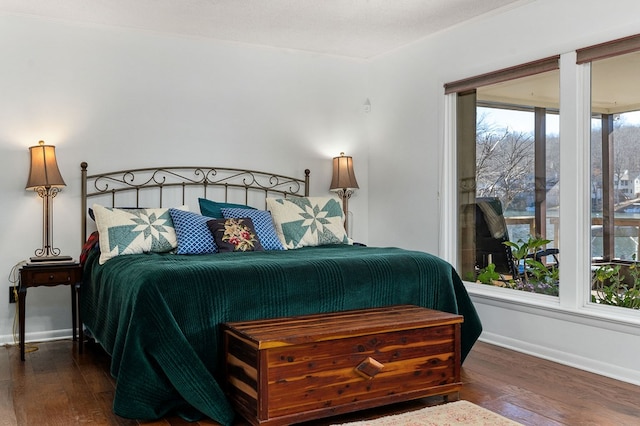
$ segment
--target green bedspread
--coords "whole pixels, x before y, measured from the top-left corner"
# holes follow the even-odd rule
[[[230,424],[235,414],[220,388],[222,357],[222,348],[219,324],[229,321],[266,318],[401,304],[412,304],[464,315],[462,330],[463,360],[482,331],[480,321],[462,282],[451,265],[434,256],[420,252],[391,248],[330,245],[293,250],[189,256],[165,254],[121,255],[99,266],[95,252],[87,260],[80,307],[83,321],[89,331],[111,356],[111,373],[117,380],[113,409],[116,414],[127,418],[157,419],[171,412],[193,420],[205,415],[223,424]]]

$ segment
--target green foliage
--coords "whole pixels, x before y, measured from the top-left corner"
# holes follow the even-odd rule
[[[613,266],[609,264],[599,266],[593,273],[592,287],[593,291],[591,297],[592,302],[600,304],[636,309],[640,309],[640,267],[634,262],[628,266],[628,276],[621,272],[621,265],[617,265]]]
[[[520,239],[516,242],[508,241],[504,242],[505,245],[511,248],[516,268],[523,271],[520,275],[508,280],[500,277],[505,287],[525,291],[556,296],[559,294],[559,271],[554,265],[548,266],[536,260],[532,256],[552,241],[550,240],[529,236],[526,241]],[[495,273],[495,265],[490,263],[487,267],[481,270],[477,278],[478,281],[485,284],[495,284],[496,278],[488,279],[488,273],[500,274]]]
[[[480,283],[487,284],[493,284],[494,282],[502,279],[501,275],[495,271],[495,264],[491,263],[487,267],[482,269],[478,274],[477,279]]]
[[[532,275],[538,279],[542,278],[545,282],[550,280],[546,273],[546,266],[532,258],[527,258],[527,256],[534,254],[551,242],[551,240],[534,237],[530,235],[526,241],[519,239],[517,243],[509,241],[504,242],[504,244],[511,248],[517,267],[523,271],[523,280],[527,282],[530,281],[530,275]]]

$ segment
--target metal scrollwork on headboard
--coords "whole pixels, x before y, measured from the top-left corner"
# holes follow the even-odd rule
[[[257,192],[265,199],[269,197],[308,196],[310,171],[306,169],[304,178],[296,178],[283,175],[252,170],[218,167],[166,167],[133,169],[89,175],[87,173],[88,163],[81,162],[82,208],[82,244],[87,238],[87,226],[86,219],[89,200],[108,197],[110,207],[118,207],[118,197],[126,194],[133,195],[135,199],[128,207],[140,207],[140,193],[150,191],[157,191],[158,205],[152,207],[162,207],[166,192],[171,191],[174,196],[176,191],[184,204],[187,196],[187,188],[199,187],[203,190],[198,193],[199,197],[207,198],[208,189],[219,188],[224,192],[219,201],[226,202],[232,192],[236,195],[240,192],[244,197],[244,204],[248,204],[250,195]]]

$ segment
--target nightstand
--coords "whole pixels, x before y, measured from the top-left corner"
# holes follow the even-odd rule
[[[71,289],[72,313],[72,326],[73,340],[76,340],[76,330],[78,327],[79,352],[82,353],[82,348],[84,339],[81,321],[77,303],[82,277],[82,268],[79,263],[62,261],[58,263],[50,262],[44,262],[40,263],[36,262],[29,263],[23,266],[20,271],[20,280],[18,293],[20,351],[21,360],[25,361],[25,301],[28,287],[69,285]]]

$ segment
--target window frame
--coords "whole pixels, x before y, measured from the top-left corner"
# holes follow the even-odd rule
[[[559,220],[560,224],[559,241],[572,241],[571,250],[564,249],[561,254],[561,284],[559,297],[555,297],[511,290],[469,282],[464,282],[472,298],[485,304],[526,312],[546,311],[548,316],[639,335],[640,312],[635,310],[595,304],[590,301],[591,269],[591,149],[585,149],[584,143],[591,143],[591,62],[595,60],[640,51],[640,34],[564,53],[558,56],[560,75],[560,103],[562,107],[560,118],[560,133],[562,140],[560,147],[560,205]],[[444,84],[444,143],[441,149],[443,171],[440,187],[441,204],[440,211],[441,217],[450,219],[443,222],[443,231],[440,235],[440,252],[442,257],[455,265],[459,265],[458,242],[458,227],[457,144],[457,90],[470,90],[469,84],[475,85],[485,81],[493,83],[489,76],[494,73],[488,73],[478,76]],[[501,78],[515,74],[517,66],[501,70]],[[549,58],[523,65],[549,62]]]
[[[453,242],[453,249],[455,253],[452,259],[456,260],[453,264],[464,270],[469,270],[476,259],[460,253],[459,248],[461,241],[470,239],[469,230],[463,230],[458,219],[460,214],[469,214],[468,210],[460,213],[459,209],[458,196],[469,199],[475,198],[475,171],[473,181],[465,189],[466,195],[459,193],[458,181],[470,181],[470,177],[458,175],[458,153],[461,152],[458,147],[458,132],[468,130],[470,123],[464,124],[456,122],[459,113],[458,100],[462,98],[466,99],[465,106],[473,101],[473,108],[477,109],[478,103],[476,95],[478,89],[494,84],[558,70],[560,66],[560,54],[534,61],[469,78],[448,83],[444,85],[445,93],[449,101],[446,105],[453,104],[454,123],[450,126],[451,130],[444,133],[454,133],[453,143],[454,149],[451,153],[446,151],[445,155],[453,155],[455,174],[453,178],[453,189],[456,201],[453,209],[443,214],[456,218],[453,233],[456,237]],[[546,138],[542,137],[536,131],[535,143],[536,147],[535,174],[536,182],[546,174],[545,165],[546,160],[544,151]],[[544,208],[545,194],[541,195],[536,188],[535,198],[537,207],[535,216],[536,232],[546,236],[546,212]],[[536,130],[544,130],[544,118],[540,118],[541,114],[546,115],[546,108],[531,107],[534,114]],[[451,250],[451,241],[444,241],[445,246],[440,246],[441,250]],[[460,172],[470,175],[470,170],[464,170]],[[559,241],[553,242],[558,247]],[[473,128],[476,125],[474,116]],[[468,200],[462,204],[469,204]],[[535,187],[540,186],[536,183]]]
[[[602,182],[603,197],[606,201],[603,205],[602,219],[603,235],[603,261],[609,261],[613,260],[612,256],[615,252],[615,222],[614,203],[612,195],[614,182],[613,175],[614,158],[613,147],[609,135],[613,133],[613,113],[602,114],[602,141],[592,141],[590,133],[590,150],[596,142],[601,146],[602,152],[603,184]],[[592,62],[616,57],[640,51],[640,34],[630,36],[583,48],[576,51],[576,64],[591,68]],[[589,115],[593,118],[593,106],[590,102]],[[591,90],[593,82],[589,78],[589,90]]]
[[[560,118],[560,134],[563,141],[560,145],[560,164],[567,164],[566,158],[571,159],[574,167],[560,167],[560,200],[562,207],[559,214],[561,241],[574,241],[574,249],[562,251],[561,280],[569,282],[560,286],[559,297],[516,291],[464,281],[465,286],[473,299],[487,305],[527,313],[536,313],[542,310],[551,318],[604,328],[619,332],[640,335],[640,316],[636,310],[591,304],[587,286],[578,283],[591,283],[590,257],[591,220],[590,211],[590,152],[581,145],[583,141],[589,140],[591,131],[591,77],[589,64],[577,64],[576,51],[560,54],[560,101],[563,106]],[[444,94],[444,142],[441,148],[443,171],[440,183],[440,216],[449,219],[442,222],[442,232],[439,239],[440,256],[454,265],[458,265],[458,228],[457,213],[458,209],[457,166],[456,158],[457,140],[456,118],[457,110],[457,94],[453,93]]]

